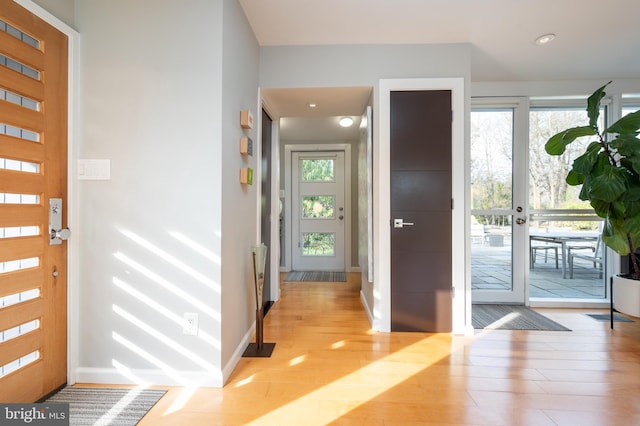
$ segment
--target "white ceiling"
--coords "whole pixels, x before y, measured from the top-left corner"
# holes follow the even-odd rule
[[[637,0],[270,0],[239,0],[261,46],[286,45],[392,44],[470,43],[472,50],[471,81],[537,81],[583,79],[619,79],[640,77],[640,4]],[[282,102],[274,107],[286,108],[294,102],[304,102],[309,94],[292,92],[282,95]],[[556,39],[548,45],[538,47],[533,40],[544,33],[556,33]],[[347,112],[334,114],[352,115]]]

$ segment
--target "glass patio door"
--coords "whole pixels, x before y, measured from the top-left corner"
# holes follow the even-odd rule
[[[527,108],[523,106],[524,100],[511,98],[486,100],[476,99],[472,102],[471,123],[470,175],[471,211],[470,221],[472,303],[498,303],[525,304],[526,275],[528,255],[527,208],[527,122]]]
[[[573,126],[588,125],[589,119],[584,107],[586,101],[548,101],[538,100],[531,106],[529,116],[529,194],[529,234],[531,243],[528,298],[582,303],[603,300],[607,297],[606,272],[606,251],[601,241],[602,219],[597,216],[588,202],[579,199],[580,186],[569,186],[565,179],[568,171],[575,158],[580,155],[593,138],[579,138],[568,147],[562,156],[549,156],[544,149],[545,142],[560,130]],[[604,127],[604,121],[607,111],[603,105],[600,115],[600,128]]]

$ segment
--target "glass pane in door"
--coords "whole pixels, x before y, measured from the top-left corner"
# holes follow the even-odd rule
[[[563,156],[549,156],[544,149],[545,142],[560,130],[575,126],[588,125],[589,121],[584,107],[568,108],[535,107],[531,109],[529,116],[530,125],[529,170],[529,204],[530,208],[529,235],[530,253],[529,296],[533,298],[574,299],[602,299],[606,297],[605,273],[606,251],[601,241],[602,220],[596,216],[589,203],[579,199],[580,186],[569,186],[565,179],[574,159],[581,155],[585,148],[594,138],[581,138],[570,144]],[[605,112],[603,108],[600,115],[601,127]]]
[[[513,109],[508,109],[472,110],[471,117],[471,226],[471,244],[472,288],[474,292],[484,290],[513,291],[513,241],[512,237],[513,175]]]

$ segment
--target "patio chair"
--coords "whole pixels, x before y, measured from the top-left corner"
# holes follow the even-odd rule
[[[548,261],[548,253],[550,250],[553,251],[555,259],[555,266],[557,270],[559,268],[558,253],[558,245],[554,244],[548,244],[544,244],[536,245],[531,245],[530,250],[530,259],[531,268],[534,268],[538,251],[544,251],[544,262],[547,263]]]
[[[567,251],[570,278],[573,278],[574,264],[574,259],[579,259],[588,261],[592,263],[594,268],[599,268],[599,276],[602,277],[603,255],[602,257],[603,245],[599,234],[595,246],[588,247],[580,246],[569,247]],[[581,252],[576,252],[576,250],[583,250],[588,248],[590,251],[585,253]]]
[[[471,239],[471,243],[473,244],[477,244],[484,245],[485,233],[484,225],[480,224],[472,224],[471,227],[471,234],[470,232]]]

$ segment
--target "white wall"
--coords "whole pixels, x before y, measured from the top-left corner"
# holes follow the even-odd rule
[[[222,239],[221,251],[223,260],[222,273],[222,365],[227,378],[251,336],[249,331],[255,320],[255,295],[251,251],[252,246],[260,243],[259,221],[260,167],[261,152],[259,148],[258,125],[261,115],[258,99],[259,46],[237,0],[224,0],[223,58],[222,137]],[[242,157],[239,152],[239,140],[246,133],[254,142],[254,156]],[[254,117],[254,129],[244,133],[240,126],[240,110],[249,109]],[[241,166],[254,168],[254,185],[240,185],[239,178]]]
[[[111,181],[79,181],[80,217],[73,237],[80,239],[79,367],[77,377],[78,382],[124,383],[145,380],[153,383],[222,385],[222,370],[230,358],[226,345],[236,348],[248,326],[249,315],[243,302],[232,312],[223,310],[221,293],[228,290],[230,304],[247,296],[244,287],[246,264],[235,245],[248,245],[251,237],[230,227],[228,209],[250,208],[241,218],[254,228],[255,212],[232,179],[237,165],[223,166],[223,159],[235,142],[237,120],[232,118],[240,109],[231,99],[247,107],[255,105],[257,96],[257,77],[240,75],[230,78],[231,86],[223,91],[224,73],[235,73],[238,64],[248,64],[244,57],[236,58],[230,52],[231,41],[223,42],[223,35],[231,37],[234,31],[223,29],[223,16],[230,19],[229,26],[240,24],[235,0],[192,0],[187,3],[164,0],[85,0],[76,3],[75,18],[82,42],[79,158],[111,159]],[[199,314],[199,336],[184,335],[179,320],[185,311]],[[244,55],[258,57],[253,44]],[[241,93],[236,88],[238,78],[247,86]],[[232,244],[224,232],[242,240]],[[232,331],[222,332],[222,322]],[[248,62],[254,72],[258,65]],[[230,326],[238,316],[238,326]]]
[[[74,8],[75,4],[75,0],[31,0],[37,4],[68,25],[75,28],[74,21],[75,10]]]

